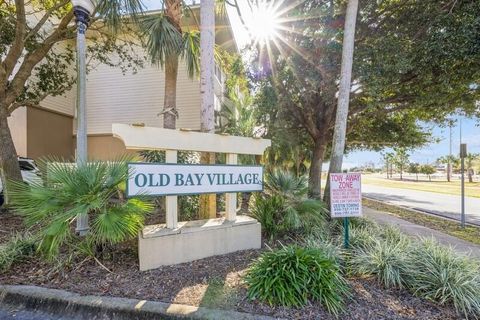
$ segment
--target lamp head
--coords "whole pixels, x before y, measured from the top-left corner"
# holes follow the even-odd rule
[[[90,16],[93,13],[95,8],[97,4],[97,1],[95,0],[71,0],[72,3],[75,9],[76,8],[82,9],[87,12]]]

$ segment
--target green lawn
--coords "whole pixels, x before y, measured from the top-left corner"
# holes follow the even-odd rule
[[[404,181],[389,179],[377,175],[369,174],[362,174],[362,183],[367,184],[387,187],[409,189],[455,195],[461,195],[460,181],[454,181],[450,182],[444,181]],[[465,190],[466,196],[480,198],[480,182],[469,183],[465,182]]]

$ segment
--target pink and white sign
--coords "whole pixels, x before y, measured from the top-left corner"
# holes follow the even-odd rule
[[[331,218],[356,217],[362,216],[362,210],[361,177],[361,173],[332,173],[330,176],[330,191],[331,213]]]

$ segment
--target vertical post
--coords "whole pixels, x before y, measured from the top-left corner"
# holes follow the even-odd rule
[[[178,196],[166,196],[166,224],[167,228],[172,229],[177,228],[178,222]],[[177,163],[177,150],[165,150],[165,157],[166,163]]]
[[[344,219],[344,246],[347,250],[349,247],[349,219],[350,218],[346,217]]]
[[[465,167],[464,162],[467,155],[467,145],[462,143],[461,146],[460,150],[461,164],[461,228],[465,228],[466,217],[465,216],[465,175],[464,171]]]
[[[86,111],[86,44],[85,35],[89,20],[90,13],[82,7],[74,6],[74,12],[76,17],[77,31],[77,95],[76,99],[77,117],[76,154],[77,167],[83,165],[87,162],[87,134]],[[88,229],[88,212],[77,215],[76,224],[76,232],[81,236],[87,235]]]
[[[236,220],[237,198],[237,193],[227,193],[226,196],[226,219],[229,221],[234,221]],[[227,154],[226,157],[226,162],[227,164],[236,165],[238,160],[238,158],[237,154]]]

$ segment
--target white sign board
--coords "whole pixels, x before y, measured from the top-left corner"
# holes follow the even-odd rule
[[[355,217],[362,216],[362,208],[361,177],[361,173],[332,173],[330,176],[330,192],[331,214],[332,218]]]
[[[244,192],[263,191],[263,166],[217,165],[195,165],[144,163],[132,163],[128,164],[129,176],[127,183],[127,197],[142,195],[158,196],[175,195],[186,195],[208,193],[223,193]]]

